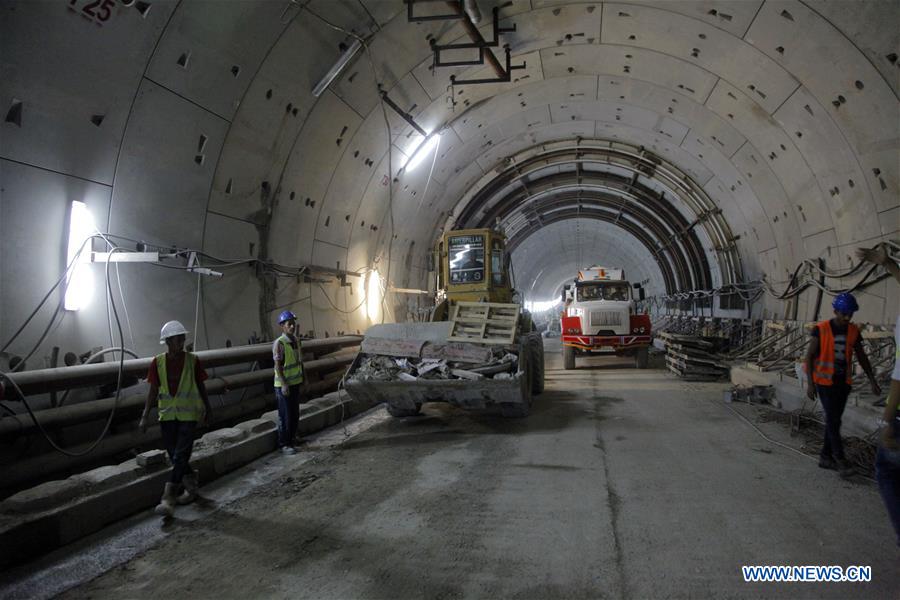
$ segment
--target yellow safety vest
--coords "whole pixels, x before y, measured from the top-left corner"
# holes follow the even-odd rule
[[[290,340],[286,334],[282,334],[277,341],[282,345],[284,353],[284,360],[282,369],[287,385],[291,386],[299,384],[303,382],[303,368],[299,357],[300,343],[298,339],[298,352],[295,352]],[[274,379],[274,385],[278,388],[282,388],[284,384],[276,369]]]
[[[172,396],[169,389],[167,375],[166,352],[156,356],[157,371],[160,383],[158,397],[158,409],[159,421],[199,421],[203,404],[196,381],[195,369],[196,359],[192,353],[186,353],[184,365],[176,395]]]

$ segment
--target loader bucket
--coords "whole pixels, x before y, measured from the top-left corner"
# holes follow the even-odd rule
[[[450,322],[408,323],[375,325],[367,331],[359,353],[345,375],[344,388],[353,398],[387,404],[392,413],[399,416],[415,414],[424,402],[446,402],[465,409],[482,409],[499,408],[503,413],[518,416],[526,415],[531,404],[530,353],[521,351],[515,346],[505,346],[502,351],[517,354],[518,358],[501,377],[487,375],[476,379],[457,378],[452,375],[448,378],[430,378],[406,375],[406,379],[389,378],[387,369],[379,371],[372,368],[372,357],[378,357],[378,364],[386,365],[433,364],[444,362],[451,373],[461,372],[466,375],[480,370],[491,371],[484,365],[500,352],[497,346],[469,343],[447,342]]]

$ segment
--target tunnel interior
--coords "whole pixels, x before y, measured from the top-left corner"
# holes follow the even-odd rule
[[[65,270],[73,200],[84,203],[96,230],[109,236],[89,242],[93,251],[151,249],[168,255],[157,264],[122,263],[109,270],[110,297],[121,299],[129,317],[126,345],[143,355],[155,351],[158,325],[174,317],[190,324],[197,349],[271,337],[275,313],[287,306],[299,315],[302,331],[317,336],[363,331],[373,322],[414,319],[426,310],[424,297],[393,292],[397,289],[427,289],[433,244],[446,228],[500,225],[507,231],[525,301],[549,302],[577,266],[619,261],[657,297],[765,280],[783,290],[802,261],[824,259],[823,268],[836,273],[854,266],[853,248],[895,238],[898,230],[898,40],[895,2],[838,3],[821,1],[587,2],[542,1],[482,2],[478,31],[501,59],[509,46],[509,82],[465,83],[497,77],[489,63],[438,67],[430,44],[444,46],[441,63],[476,62],[477,50],[451,47],[471,40],[461,18],[420,19],[456,13],[453,3],[351,2],[160,2],[115,2],[105,9],[11,1],[3,6],[2,146],[2,337],[7,341]],[[91,264],[90,302],[78,311],[58,310],[61,285],[35,315],[35,323],[52,321],[53,344],[79,355],[92,347],[117,344],[104,298],[107,274],[102,264]],[[708,300],[709,314],[787,317],[786,302],[765,293],[754,302]],[[860,290],[862,320],[889,324],[898,301],[896,289],[880,282]],[[797,295],[796,318],[813,318],[816,289]],[[24,357],[36,337],[16,337],[3,351]],[[338,74],[317,97],[313,89],[337,66]],[[225,276],[196,275],[189,262]],[[33,355],[46,355],[49,339]]]
[[[451,230],[493,228],[505,234],[519,301],[533,312],[542,328],[558,318],[565,287],[591,264],[623,269],[643,298],[623,313],[632,338],[634,321],[691,320],[694,333],[728,320],[739,343],[777,339],[779,376],[791,377],[813,321],[829,316],[831,296],[850,289],[860,301],[855,321],[865,328],[885,380],[900,294],[884,268],[863,264],[855,251],[878,246],[900,258],[900,3],[888,0],[472,0],[439,2],[431,0],[4,0],[0,5],[0,386],[0,536],[19,514],[14,495],[46,483],[65,487],[89,468],[122,468],[159,439],[135,440],[149,358],[162,352],[160,326],[175,319],[186,325],[188,346],[208,362],[218,421],[213,437],[269,435],[279,418],[256,419],[272,402],[272,346],[283,310],[295,312],[305,351],[303,361],[319,403],[306,408],[322,427],[344,422],[344,375],[370,326],[429,320],[437,296],[435,246]],[[638,376],[609,373],[623,365],[647,368],[648,345],[603,371],[594,356],[578,355],[589,368],[572,372],[556,339],[526,347],[519,334],[518,356],[541,356],[540,391],[521,385],[530,397],[543,391],[544,344],[557,379],[533,431],[438,410],[414,425],[424,440],[443,435],[479,438],[491,452],[530,452],[533,442],[562,462],[582,463],[546,431],[563,431],[607,457],[605,443],[630,449],[599,470],[622,458],[621,471],[666,479],[665,468],[636,464],[651,445],[643,435],[663,430],[662,443],[696,444],[695,427],[710,439],[707,456],[732,458],[721,416],[696,400],[720,396],[721,389],[681,383],[661,371]],[[63,365],[103,369],[106,379],[67,380]],[[668,410],[669,390],[677,400],[677,426],[643,426]],[[53,453],[95,439],[104,457]],[[470,457],[452,453],[434,461],[441,478]],[[371,424],[359,447],[381,452],[378,427]],[[209,455],[204,468],[219,478],[224,459]],[[13,378],[23,382],[29,404],[9,392]],[[564,475],[568,466],[528,463],[529,467]],[[253,456],[228,463],[245,465],[273,449],[260,445]],[[719,484],[736,490],[725,461]],[[852,522],[855,547],[871,543]],[[746,462],[762,474],[768,454]],[[609,417],[607,441],[593,428]],[[603,386],[639,402],[621,403]],[[780,498],[792,498],[793,484],[779,488]],[[853,413],[870,425],[869,406]],[[134,466],[128,477],[152,476]]]

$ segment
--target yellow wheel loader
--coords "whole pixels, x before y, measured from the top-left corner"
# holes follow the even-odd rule
[[[437,301],[429,322],[382,324],[367,329],[360,352],[345,377],[344,388],[353,397],[386,403],[391,416],[402,417],[417,415],[424,402],[447,402],[466,409],[498,409],[506,417],[524,417],[529,414],[533,397],[544,389],[544,354],[541,336],[534,329],[530,314],[512,300],[514,293],[505,235],[490,229],[471,229],[445,232],[435,249]]]

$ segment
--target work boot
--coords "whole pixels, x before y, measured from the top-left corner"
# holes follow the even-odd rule
[[[837,467],[835,462],[832,457],[825,456],[821,456],[819,460],[818,466],[824,469],[835,470]]]
[[[165,483],[164,493],[160,502],[155,509],[156,514],[165,517],[172,517],[174,512],[175,496],[175,484],[170,482]]]
[[[845,459],[837,459],[835,462],[840,476],[843,478],[848,478],[854,475],[856,472],[855,468]]]
[[[177,503],[180,505],[185,505],[191,503],[197,498],[198,492],[198,478],[196,473],[192,473],[184,476],[182,482],[184,490],[177,498]]]

